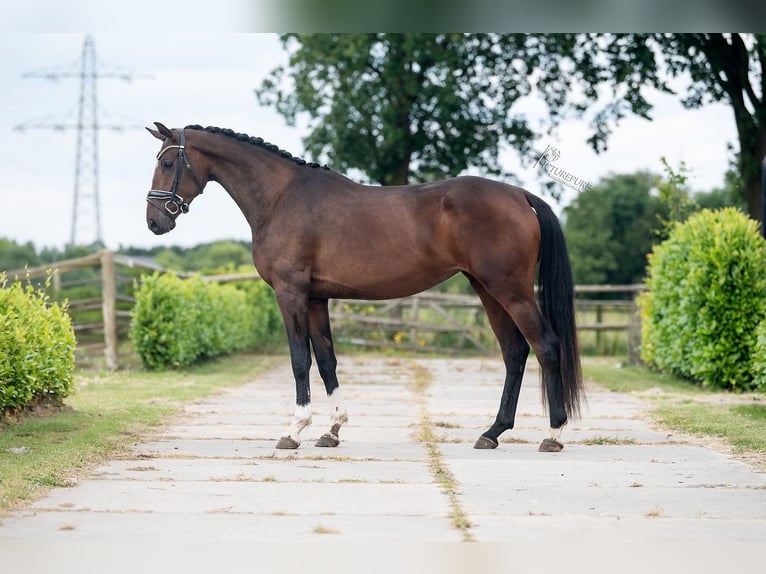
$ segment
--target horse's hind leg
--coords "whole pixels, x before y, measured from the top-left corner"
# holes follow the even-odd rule
[[[542,441],[539,450],[547,452],[557,452],[563,449],[563,445],[560,440],[561,431],[567,422],[567,415],[564,403],[563,386],[561,375],[559,341],[548,323],[542,316],[533,298],[512,301],[507,307],[511,315],[526,339],[530,343],[541,366],[544,397],[548,404],[550,419],[550,429],[549,436]]]
[[[340,428],[348,421],[347,412],[342,402],[341,393],[336,373],[337,361],[333,347],[327,300],[310,300],[309,305],[309,333],[320,374],[325,386],[330,405],[330,430],[318,439],[316,446],[321,447],[336,447],[340,444],[339,434]]]
[[[560,366],[559,343],[549,324],[542,316],[535,300],[533,289],[521,289],[516,285],[506,283],[501,285],[490,285],[486,290],[506,312],[515,326],[535,351],[535,355],[541,367],[544,397],[548,404],[550,417],[550,433],[540,446],[539,451],[560,451],[563,447],[560,438],[561,431],[567,420],[567,415],[565,410]],[[507,381],[500,411],[509,400],[518,400],[518,389]],[[512,342],[507,342],[504,348],[502,338],[498,335],[505,357],[507,348],[512,349]],[[516,388],[516,396],[505,397],[506,390],[511,391]],[[496,430],[494,426],[482,437],[493,438],[489,433]],[[509,368],[509,378],[514,374]],[[518,374],[520,384],[521,374]]]
[[[515,416],[525,367],[529,352],[529,346],[508,312],[476,280],[469,276],[471,284],[481,300],[488,316],[492,328],[500,345],[506,369],[506,374],[500,406],[494,424],[479,437],[473,447],[479,449],[492,449],[497,447],[500,434],[514,427]]]

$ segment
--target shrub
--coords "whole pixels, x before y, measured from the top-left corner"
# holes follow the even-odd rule
[[[735,209],[729,208],[716,211],[704,210],[693,215],[684,223],[672,226],[668,239],[655,248],[649,259],[648,291],[639,301],[642,314],[642,357],[647,363],[660,369],[706,385],[737,390],[750,390],[754,388],[753,354],[757,341],[756,328],[766,315],[766,242],[759,235],[756,223]]]
[[[66,304],[52,303],[44,292],[29,285],[25,287],[16,282],[8,286],[4,274],[0,279],[0,413],[24,409],[38,401],[56,404],[69,394],[73,383],[75,337]]]
[[[756,346],[753,353],[752,360],[752,367],[754,379],[753,384],[755,390],[766,392],[766,318],[758,324],[756,331]]]
[[[270,302],[262,291],[269,286],[242,288],[205,282],[200,278],[180,279],[172,274],[155,274],[143,278],[135,290],[136,303],[132,313],[130,337],[144,365],[150,368],[181,367],[202,359],[265,345],[273,327],[272,311],[267,309],[269,302],[276,308],[273,296]]]
[[[252,322],[250,326],[255,342],[255,348],[264,349],[284,340],[286,336],[282,317],[277,304],[274,292],[268,284],[263,281],[246,280],[231,283],[232,286],[244,292],[247,304],[252,314]]]

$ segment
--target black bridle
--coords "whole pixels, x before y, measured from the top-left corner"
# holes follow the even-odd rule
[[[153,189],[148,192],[147,198],[147,202],[158,209],[163,210],[169,216],[174,217],[181,213],[188,213],[189,209],[189,204],[176,192],[181,179],[182,171],[182,165],[185,165],[194,182],[197,186],[201,195],[204,187],[199,181],[195,175],[185,153],[185,135],[183,129],[175,129],[179,136],[179,145],[170,145],[161,149],[156,158],[158,162],[163,154],[170,149],[178,149],[178,159],[173,183],[170,191],[158,190]],[[164,206],[152,200],[164,201]]]

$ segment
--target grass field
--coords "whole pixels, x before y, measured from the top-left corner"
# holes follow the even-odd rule
[[[736,394],[707,389],[640,367],[620,365],[618,359],[584,358],[583,371],[586,379],[614,391],[634,394],[652,402],[652,414],[660,426],[680,432],[701,437],[713,437],[730,445],[734,452],[752,459],[760,465],[766,467],[766,394]]]

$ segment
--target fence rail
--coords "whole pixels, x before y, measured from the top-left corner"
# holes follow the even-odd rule
[[[330,313],[336,338],[343,343],[368,347],[396,348],[405,350],[444,351],[450,347],[465,353],[485,354],[496,351],[498,347],[480,301],[477,296],[445,294],[432,290],[409,297],[390,301],[354,301],[336,300],[331,303]],[[578,334],[594,332],[595,347],[599,348],[606,332],[624,333],[630,362],[637,362],[640,343],[640,323],[635,298],[645,288],[643,284],[617,286],[576,286],[575,308],[578,315]],[[621,294],[628,299],[583,299],[576,296],[616,295]]]
[[[486,354],[496,351],[497,345],[480,301],[476,296],[427,291],[410,297],[383,301],[333,300],[329,306],[336,340],[353,345],[423,351],[442,351],[453,349],[466,353]],[[167,270],[149,261],[104,250],[87,256],[8,273],[10,279],[31,280],[49,276],[54,294],[65,288],[89,289],[93,292],[79,298],[70,298],[69,305],[80,351],[87,354],[84,359],[92,358],[94,352],[102,351],[107,369],[114,370],[119,367],[119,341],[128,331],[131,309],[134,303],[129,286],[142,273]],[[627,334],[629,358],[636,361],[640,340],[640,321],[636,312],[635,296],[645,288],[643,284],[628,285],[577,286],[575,304],[579,315],[587,316],[587,320],[578,317],[578,333],[595,332],[596,342],[607,332],[623,332]],[[205,281],[225,282],[261,279],[257,273],[202,276]],[[613,296],[622,295],[624,299],[601,299],[585,298],[599,295]],[[89,269],[85,277],[64,278],[65,276]],[[618,315],[624,321],[616,321],[612,315]],[[192,274],[175,273],[180,276],[188,276]]]

